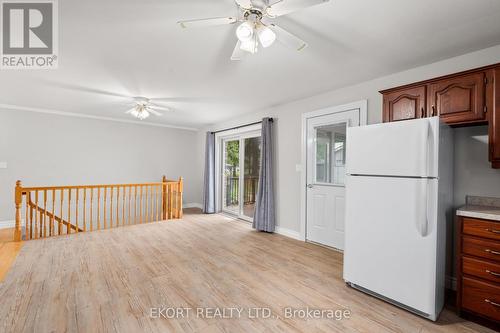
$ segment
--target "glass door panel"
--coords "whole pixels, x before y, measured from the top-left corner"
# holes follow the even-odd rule
[[[337,124],[324,126],[315,127],[316,135],[315,173],[315,182],[320,183],[338,185],[344,185],[345,171],[345,159],[346,153],[345,149],[346,139],[346,123],[341,123]]]
[[[228,140],[223,141],[223,172],[222,209],[231,213],[239,214],[240,210],[240,185],[239,187],[240,179],[240,139]]]
[[[260,168],[260,162],[261,140],[260,136],[258,137],[253,137],[242,139],[244,143],[243,171],[243,204],[242,215],[250,218],[254,217],[255,200],[258,188],[258,183]]]

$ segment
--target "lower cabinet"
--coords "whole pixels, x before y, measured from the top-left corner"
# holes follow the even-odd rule
[[[497,329],[500,329],[500,222],[464,217],[458,217],[457,234],[457,306],[460,315]]]

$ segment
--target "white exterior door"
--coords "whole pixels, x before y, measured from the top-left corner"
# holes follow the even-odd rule
[[[306,217],[306,240],[343,250],[344,246],[345,199],[345,176],[346,146],[346,127],[359,126],[360,122],[360,109],[355,109],[306,119],[307,121],[307,172]]]

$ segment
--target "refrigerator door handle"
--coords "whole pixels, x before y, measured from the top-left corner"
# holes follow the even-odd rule
[[[421,237],[426,237],[428,234],[429,219],[428,218],[428,195],[429,183],[428,185],[429,179],[423,179],[419,187],[420,189],[420,194],[418,197],[419,202],[417,206],[420,210],[420,212],[417,221],[417,230]]]
[[[425,129],[422,134],[423,136],[422,140],[423,144],[422,147],[421,145],[423,151],[421,152],[423,156],[422,155],[422,159],[423,164],[422,169],[425,173],[425,176],[427,176],[429,172],[429,167],[430,139],[429,134],[430,136],[430,124],[431,123],[427,122],[425,128]]]

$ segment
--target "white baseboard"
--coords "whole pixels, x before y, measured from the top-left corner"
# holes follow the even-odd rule
[[[183,204],[183,208],[196,208],[203,209],[203,205],[199,203],[185,203],[187,204]]]
[[[446,276],[445,279],[445,287],[446,289],[450,289],[456,291],[457,287],[457,281],[455,277],[450,276]]]
[[[0,221],[0,229],[13,228],[15,227],[15,220],[3,220],[5,221]],[[21,226],[24,226],[24,220],[21,221]]]
[[[275,232],[277,233],[284,236],[298,240],[302,240],[300,236],[300,233],[296,231],[290,229],[277,226],[276,225]]]

